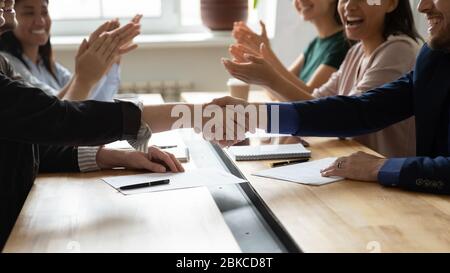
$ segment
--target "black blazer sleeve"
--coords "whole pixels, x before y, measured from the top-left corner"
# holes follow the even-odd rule
[[[117,102],[113,103],[93,101],[75,102],[62,101],[55,97],[48,96],[41,90],[24,85],[17,81],[13,81],[0,74],[0,123],[1,127],[0,134],[0,139],[18,142],[37,144],[46,144],[66,146],[80,146],[99,145],[123,139],[136,139],[141,121],[141,112],[139,108],[130,102]]]
[[[78,159],[78,152],[76,147],[66,146],[53,146],[39,145],[39,172],[79,172]]]

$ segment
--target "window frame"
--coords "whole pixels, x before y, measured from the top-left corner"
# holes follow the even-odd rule
[[[142,24],[141,32],[144,34],[175,33],[180,31],[180,11],[179,0],[161,0],[161,17],[149,18],[143,18],[141,22]],[[52,20],[52,36],[85,36],[93,31],[106,20],[113,19],[113,17],[110,18],[107,17],[103,18],[69,19],[62,19]],[[128,18],[124,17],[119,19],[123,23],[128,21],[135,15],[131,15]]]
[[[161,17],[155,18],[143,18],[141,21],[141,35],[148,35],[173,34],[188,33],[200,33],[211,32],[203,24],[197,25],[182,25],[181,18],[181,0],[161,0],[161,7],[162,13]],[[107,20],[112,18],[106,18],[96,19],[87,18],[85,19],[54,19],[52,25],[52,36],[59,37],[71,36],[78,37],[85,36],[93,32],[96,28]],[[278,0],[261,0],[257,9],[262,19],[271,18],[267,15],[271,15],[275,16],[276,4]],[[266,25],[268,25],[269,37],[273,37],[275,18],[272,20],[266,21]],[[133,15],[129,17],[120,18],[121,23],[125,23],[129,21]],[[248,23],[256,29],[259,28],[259,24],[255,21]]]

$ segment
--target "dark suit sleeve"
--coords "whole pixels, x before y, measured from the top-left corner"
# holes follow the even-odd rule
[[[396,81],[367,92],[359,96],[341,96],[329,97],[310,101],[293,103],[297,114],[294,119],[297,120],[297,128],[289,130],[292,134],[304,136],[343,137],[355,136],[375,132],[407,118],[413,116],[413,100],[412,83],[413,71]],[[292,111],[286,111],[288,116],[284,117],[284,109],[286,105],[280,104],[280,128],[284,129],[283,123],[287,120],[293,120]],[[269,121],[271,126],[276,122],[270,113]],[[275,104],[270,104],[269,114],[272,110]]]
[[[39,169],[40,172],[78,172],[80,171],[78,163],[78,152],[76,147],[64,146],[52,146],[40,145],[39,148],[39,162],[40,160]]]
[[[128,102],[121,102],[111,103],[94,101],[76,102],[63,101],[47,95],[39,89],[26,86],[17,81],[13,81],[0,74],[0,123],[2,127],[0,131],[0,139],[26,143],[68,146],[80,146],[99,145],[123,139],[136,139],[141,124],[141,113],[138,107]]]
[[[383,185],[388,186],[397,186],[407,190],[443,194],[450,194],[450,157],[444,157],[440,156],[435,158],[427,157],[421,157],[399,158],[389,159],[381,169],[378,175],[379,182]]]

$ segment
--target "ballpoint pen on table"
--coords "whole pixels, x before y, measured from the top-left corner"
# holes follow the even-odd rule
[[[159,180],[142,183],[129,185],[118,188],[121,190],[129,190],[138,189],[146,187],[161,185],[169,184],[171,180],[167,179],[162,179],[164,180]]]
[[[278,167],[292,164],[301,163],[309,161],[309,158],[305,158],[303,159],[292,160],[277,162],[275,162],[271,164],[271,167]]]

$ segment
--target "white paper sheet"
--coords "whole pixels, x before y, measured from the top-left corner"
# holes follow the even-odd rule
[[[103,178],[102,180],[114,188],[126,195],[151,192],[172,190],[186,188],[205,186],[215,186],[241,183],[246,181],[224,171],[215,169],[195,169],[193,170],[187,170],[183,173],[147,173],[143,174],[122,176]],[[153,186],[139,189],[121,191],[119,188],[125,186],[154,181],[164,179],[170,179],[170,184]]]
[[[252,175],[281,180],[298,183],[310,185],[322,185],[342,180],[345,178],[339,177],[323,177],[319,171],[329,166],[335,162],[336,158],[326,158],[324,159],[318,160],[302,163],[273,168],[257,172]]]

